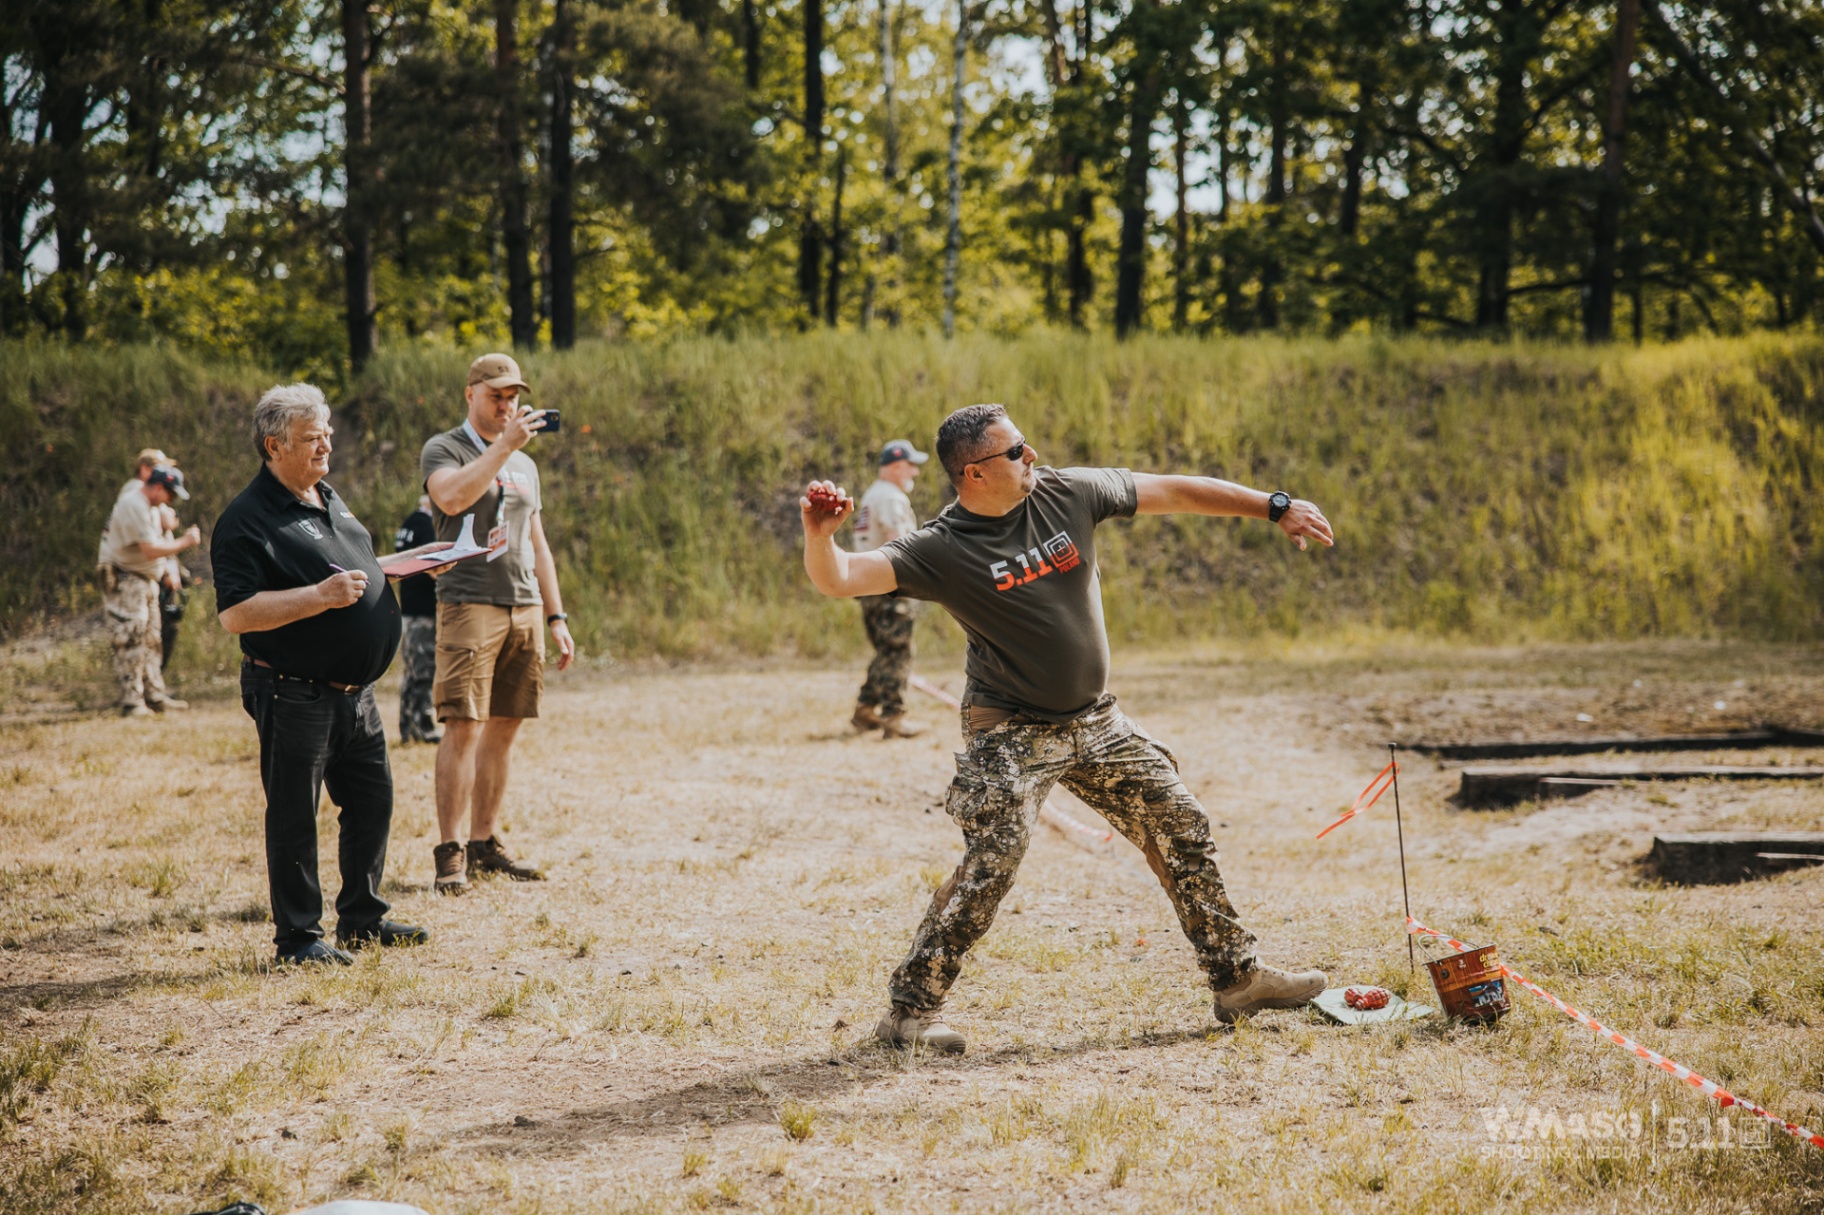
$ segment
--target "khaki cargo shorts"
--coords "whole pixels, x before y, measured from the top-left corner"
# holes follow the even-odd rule
[[[491,717],[538,718],[544,683],[544,631],[541,605],[509,607],[486,604],[438,603],[437,608],[436,663],[432,694],[437,719],[485,720]]]

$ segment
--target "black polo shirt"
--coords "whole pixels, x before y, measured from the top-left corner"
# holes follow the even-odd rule
[[[319,613],[276,629],[240,634],[242,652],[292,677],[365,685],[377,681],[393,659],[401,636],[400,608],[378,563],[369,533],[326,482],[316,484],[323,508],[307,506],[262,466],[261,471],[222,513],[211,535],[211,555],[218,611],[240,604],[261,591],[285,590],[314,585],[342,569],[366,571],[369,579],[364,597],[352,605]]]

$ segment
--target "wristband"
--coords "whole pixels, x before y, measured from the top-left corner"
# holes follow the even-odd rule
[[[560,621],[568,621],[567,613],[559,612],[547,616],[546,622],[548,626]]]

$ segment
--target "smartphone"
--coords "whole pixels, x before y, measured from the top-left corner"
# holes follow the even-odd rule
[[[561,427],[561,411],[557,409],[549,409],[544,412],[540,433],[557,433]]]

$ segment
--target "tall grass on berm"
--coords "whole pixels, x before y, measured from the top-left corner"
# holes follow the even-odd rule
[[[1054,333],[1013,340],[844,335],[592,346],[524,359],[537,404],[563,408],[564,434],[535,441],[545,480],[546,517],[576,629],[588,648],[628,657],[848,650],[858,645],[852,607],[819,600],[800,572],[796,495],[809,477],[834,476],[859,493],[883,439],[906,436],[927,449],[945,412],[973,401],[1005,401],[1046,462],[1207,473],[1312,498],[1325,508],[1339,536],[1335,550],[1302,556],[1262,522],[1154,519],[1105,527],[1100,538],[1108,622],[1116,639],[1135,642],[1267,632],[1292,635],[1344,625],[1484,639],[1736,635],[1770,639],[1815,637],[1824,618],[1824,339],[1769,336],[1612,350],[1407,340],[1111,340]],[[0,489],[0,630],[12,635],[47,617],[93,610],[96,538],[135,450],[155,443],[179,455],[196,494],[187,511],[207,529],[257,467],[247,425],[251,402],[276,378],[252,366],[208,364],[167,349],[0,345],[0,417],[12,456]],[[457,424],[468,349],[388,352],[339,400],[333,481],[380,537],[389,534],[419,494],[418,451],[429,433]],[[916,491],[924,515],[941,505],[942,476],[933,463]]]

